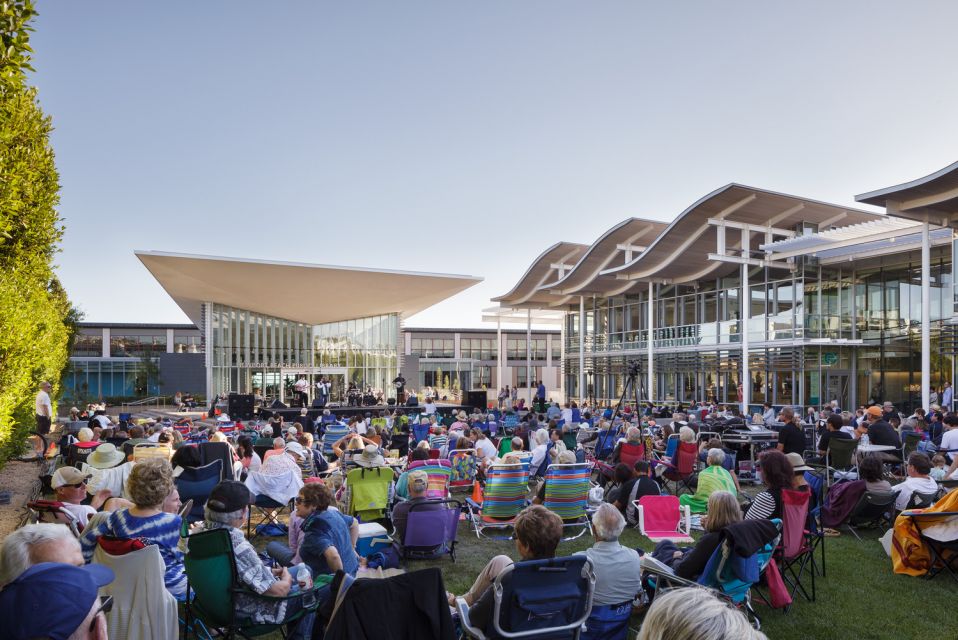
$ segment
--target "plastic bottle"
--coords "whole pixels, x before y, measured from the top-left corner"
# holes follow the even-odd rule
[[[296,579],[301,591],[305,591],[311,589],[313,585],[312,577],[310,570],[306,564],[301,562],[301,563],[297,565]]]
[[[867,433],[862,435],[859,442],[860,446],[867,446],[870,444],[870,440],[867,434]]]

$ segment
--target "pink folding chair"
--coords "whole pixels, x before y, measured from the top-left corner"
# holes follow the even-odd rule
[[[690,510],[688,506],[681,506],[678,497],[673,495],[646,495],[633,502],[638,514],[638,525],[640,533],[654,542],[665,540],[676,542],[692,542],[693,538],[689,535],[690,531]]]

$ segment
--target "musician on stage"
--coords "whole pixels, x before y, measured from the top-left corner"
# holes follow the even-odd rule
[[[329,401],[331,385],[330,381],[326,378],[323,378],[316,383],[317,391],[317,397],[320,407],[325,407]]]
[[[308,392],[309,384],[304,376],[300,376],[294,384],[294,392],[300,407],[308,407]]]
[[[405,385],[406,381],[401,372],[401,370],[393,381],[396,391],[396,400],[398,406],[405,402]]]

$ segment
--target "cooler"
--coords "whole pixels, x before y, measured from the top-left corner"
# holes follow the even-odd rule
[[[361,523],[359,526],[359,537],[357,543],[357,552],[363,557],[367,557],[373,554],[388,548],[392,541],[384,527],[377,523]]]

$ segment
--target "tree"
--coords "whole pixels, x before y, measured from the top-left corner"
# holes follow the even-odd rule
[[[28,85],[26,74],[31,70],[30,23],[36,14],[32,0],[14,0],[0,4],[0,465],[20,449],[27,434],[35,425],[33,399],[41,380],[52,382],[55,398],[69,360],[69,350],[79,314],[71,305],[53,270],[53,259],[64,231],[56,207],[59,201],[59,180],[49,139],[53,123],[39,108],[36,89]]]

